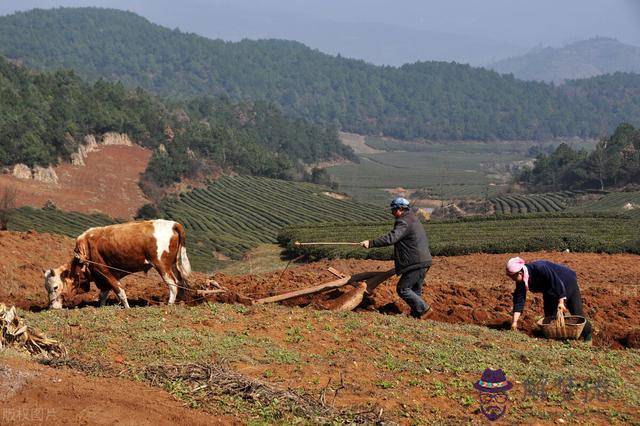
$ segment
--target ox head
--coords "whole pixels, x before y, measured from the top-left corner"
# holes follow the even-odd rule
[[[49,302],[49,308],[58,309],[62,308],[63,296],[64,292],[72,286],[73,281],[70,277],[69,269],[68,265],[64,265],[57,268],[46,270],[44,274],[45,280],[44,285],[48,294]]]
[[[48,294],[49,302],[49,308],[57,309],[61,309],[63,304],[64,296],[72,290],[75,294],[81,289],[88,292],[90,284],[88,271],[86,270],[86,266],[81,265],[74,258],[74,261],[61,266],[57,268],[44,271],[44,276],[45,280],[44,285]]]

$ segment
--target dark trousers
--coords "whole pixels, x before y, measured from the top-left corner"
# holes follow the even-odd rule
[[[575,288],[568,294],[565,302],[566,306],[571,314],[586,317],[583,310],[582,302],[579,288],[576,285]],[[545,317],[555,317],[557,313],[558,298],[543,292],[544,312]],[[586,341],[592,339],[592,326],[589,320],[587,319],[585,326],[580,336]]]
[[[429,309],[429,305],[422,299],[422,292],[425,275],[429,268],[420,268],[408,271],[402,274],[397,284],[396,290],[398,295],[408,304],[411,309],[411,316],[415,317],[419,317]]]

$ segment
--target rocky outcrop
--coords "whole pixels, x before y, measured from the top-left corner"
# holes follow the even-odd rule
[[[86,157],[88,153],[95,150],[98,145],[96,139],[94,135],[88,135],[83,138],[83,143],[79,145],[78,150],[76,153],[71,154],[71,163],[74,165],[84,166]]]
[[[112,132],[108,132],[110,133],[106,133],[102,136],[101,143],[103,145],[125,145],[129,146],[133,145],[132,141],[129,138],[127,134],[123,134]]]
[[[113,132],[109,132],[102,135],[99,143],[94,135],[88,135],[84,137],[83,141],[79,146],[77,152],[70,155],[72,165],[84,166],[86,158],[89,152],[95,151],[101,145],[121,145],[132,146],[133,144],[128,135]],[[13,166],[11,173],[15,177],[21,179],[32,179],[44,182],[58,184],[58,177],[54,169],[50,166],[45,168],[40,166],[36,166],[32,169],[24,164],[17,164]]]
[[[16,164],[13,168],[12,175],[17,178],[22,179],[32,179],[33,175],[32,171],[27,165],[23,164]]]
[[[54,170],[51,166],[44,168],[39,166],[35,166],[33,170],[33,180],[44,182],[56,184],[58,183],[58,177]]]
[[[50,166],[45,168],[40,166],[36,166],[32,169],[24,164],[16,164],[13,168],[12,175],[17,178],[22,179],[32,179],[38,181],[57,184],[58,182],[58,177],[54,169]]]
[[[74,165],[85,166],[85,160],[89,152],[91,152],[97,149],[99,145],[124,145],[129,146],[134,145],[127,135],[113,132],[107,132],[100,138],[100,142],[99,144],[94,135],[88,135],[84,137],[82,145],[80,144],[76,153],[71,154],[71,163]]]

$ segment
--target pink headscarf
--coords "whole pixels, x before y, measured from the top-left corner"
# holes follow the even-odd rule
[[[506,266],[506,270],[508,274],[514,274],[518,272],[523,271],[523,280],[527,289],[528,287],[529,275],[527,267],[525,265],[525,260],[519,257],[514,257],[509,259]]]

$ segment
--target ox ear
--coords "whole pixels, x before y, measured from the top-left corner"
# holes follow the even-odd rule
[[[54,275],[54,271],[53,269],[45,270],[47,269],[42,269],[42,272],[45,277],[49,276],[53,276]]]

